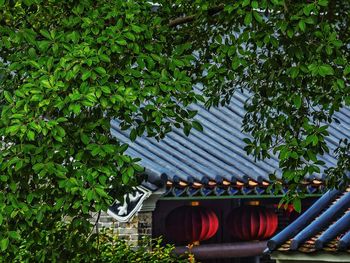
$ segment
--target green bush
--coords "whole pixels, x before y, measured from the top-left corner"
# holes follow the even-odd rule
[[[125,240],[118,239],[118,237],[106,234],[104,234],[100,246],[100,258],[101,262],[109,262],[113,263],[126,262],[189,262],[184,258],[180,258],[174,255],[173,251],[174,247],[168,244],[164,246],[161,245],[161,239],[150,240],[146,238],[142,240],[141,245],[137,248],[132,247],[127,244]]]
[[[40,236],[41,243],[36,243],[29,239],[21,239],[16,255],[5,252],[0,259],[0,262],[70,262],[97,262],[101,263],[144,262],[188,262],[187,260],[176,256],[173,252],[174,247],[170,245],[163,246],[160,239],[151,240],[146,238],[142,240],[140,245],[137,247],[130,246],[126,240],[119,239],[111,230],[102,230],[99,234],[93,233],[87,238],[83,229],[80,229],[78,222],[64,223],[60,222],[48,231],[33,229],[36,234]],[[38,251],[35,247],[41,247],[45,248],[45,252]],[[75,234],[70,232],[75,230]]]

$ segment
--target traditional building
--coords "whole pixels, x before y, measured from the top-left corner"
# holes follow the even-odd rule
[[[192,130],[189,136],[185,136],[182,129],[174,128],[161,142],[145,136],[137,138],[135,142],[129,141],[129,133],[120,129],[120,121],[111,120],[112,134],[122,142],[129,144],[126,153],[133,157],[141,158],[140,164],[145,167],[146,180],[121,202],[117,201],[109,210],[108,215],[118,221],[119,236],[128,237],[136,241],[145,234],[154,237],[163,236],[166,242],[175,243],[178,252],[185,251],[188,244],[201,244],[191,249],[199,259],[218,258],[251,257],[260,256],[265,247],[267,239],[290,223],[297,215],[291,209],[286,211],[276,209],[280,199],[288,190],[288,182],[279,181],[281,186],[276,196],[270,186],[269,174],[277,171],[277,178],[280,178],[278,159],[274,156],[263,161],[256,161],[253,157],[246,155],[244,138],[249,137],[241,132],[242,119],[245,113],[244,102],[250,98],[247,94],[236,92],[228,106],[217,108],[213,107],[209,110],[201,105],[193,105],[192,110],[198,111],[196,118],[204,127],[204,131]],[[326,140],[331,152],[320,157],[326,164],[324,168],[334,166],[336,162],[333,152],[341,138],[348,137],[350,133],[350,122],[346,116],[350,116],[350,110],[343,109],[335,116],[340,120],[340,124],[334,123],[328,130],[331,136]],[[310,206],[323,191],[323,169],[320,174],[305,178],[303,185],[308,196],[303,202],[303,208]],[[174,227],[175,222],[182,226],[182,229]],[[111,224],[108,218],[103,220],[109,222],[100,224]],[[209,227],[215,224],[215,228]]]
[[[268,242],[268,250],[265,252],[272,252],[272,258],[277,260],[277,263],[322,262],[350,262],[350,187],[343,192],[338,190],[333,190],[326,193],[319,199],[306,211],[302,215],[286,228],[270,240]]]

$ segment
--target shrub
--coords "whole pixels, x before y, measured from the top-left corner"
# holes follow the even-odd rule
[[[79,226],[76,221],[69,224],[60,222],[48,231],[33,229],[36,234],[41,236],[39,244],[29,239],[22,239],[18,248],[18,252],[14,257],[10,254],[5,253],[0,262],[8,262],[7,259],[12,258],[11,262],[69,262],[73,263],[78,262],[120,263],[128,262],[189,262],[184,258],[179,258],[173,252],[174,247],[168,244],[163,247],[161,239],[156,239],[152,240],[147,238],[143,239],[138,247],[134,247],[128,244],[126,240],[119,239],[112,231],[105,229],[98,234],[93,233],[87,238],[81,228],[84,224]],[[36,247],[45,247],[45,252],[38,251]],[[76,233],[71,233],[72,230]]]

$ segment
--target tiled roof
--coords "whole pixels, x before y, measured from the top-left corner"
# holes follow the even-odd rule
[[[329,191],[318,200],[310,208],[291,224],[270,240],[268,242],[268,247],[270,251],[275,251],[274,250],[286,252],[297,251],[307,253],[318,251],[323,251],[332,252],[343,251],[350,252],[350,187],[343,192],[336,190]]]
[[[185,194],[193,195],[193,193],[207,195],[208,190],[201,188],[205,192],[198,191],[198,186],[220,186],[209,193],[219,195],[223,193],[228,194],[236,192],[236,185],[244,195],[246,190],[252,192],[251,186],[258,184],[258,188],[254,187],[254,191],[260,192],[268,183],[268,175],[279,168],[278,161],[275,156],[263,161],[255,161],[253,157],[247,155],[244,149],[245,144],[242,140],[248,136],[241,131],[242,120],[245,113],[244,104],[249,97],[246,93],[236,92],[228,106],[217,108],[213,107],[209,110],[201,105],[193,105],[190,109],[199,111],[196,118],[204,127],[203,133],[193,129],[188,137],[183,133],[182,129],[174,128],[172,132],[168,133],[164,139],[159,142],[155,139],[144,136],[137,138],[135,142],[130,142],[128,136],[129,132],[120,129],[118,120],[111,120],[111,133],[122,142],[130,144],[126,153],[132,156],[141,158],[141,164],[153,175],[166,177],[173,195],[178,195],[181,191]],[[333,152],[341,138],[350,137],[350,109],[343,109],[335,114],[340,124],[333,123],[329,129],[330,136],[326,139],[331,152],[320,158],[326,163],[325,167],[335,166],[336,162]],[[322,174],[315,179],[322,179]],[[314,192],[314,186],[309,191]],[[311,183],[314,178],[309,178]],[[242,184],[248,188],[242,188]]]

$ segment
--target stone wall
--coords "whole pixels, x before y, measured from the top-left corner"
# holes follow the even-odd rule
[[[106,228],[110,228],[113,232],[113,234],[117,235],[119,238],[127,240],[130,245],[136,246],[139,244],[143,237],[152,237],[152,212],[139,212],[132,218],[130,222],[119,222],[112,218],[111,216],[104,212],[102,212],[100,216],[99,221],[97,225],[98,229]],[[92,215],[92,219],[91,220],[94,225],[97,218],[97,213]]]
[[[138,218],[138,237],[140,241],[143,237],[152,237],[152,212],[139,212],[137,216]]]

